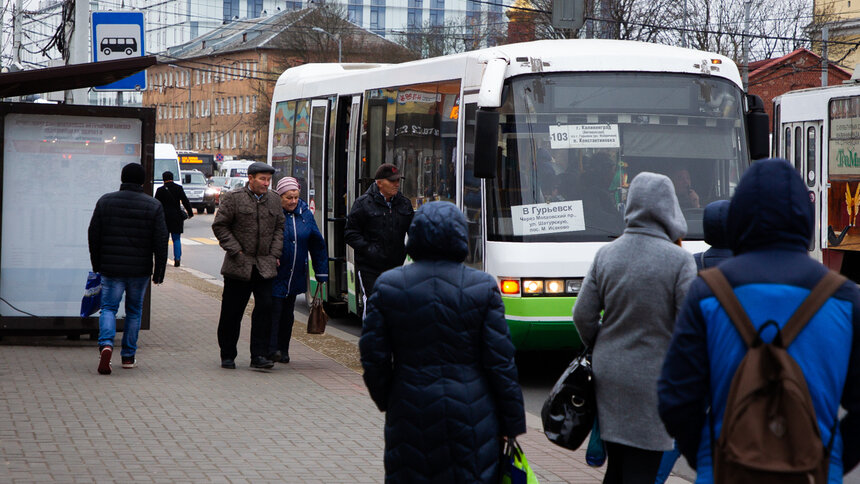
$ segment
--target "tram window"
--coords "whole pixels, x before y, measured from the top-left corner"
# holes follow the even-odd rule
[[[807,144],[806,167],[806,172],[805,176],[806,182],[809,187],[813,187],[816,182],[816,169],[817,165],[816,158],[816,132],[815,127],[809,127],[807,130]]]
[[[465,106],[464,151],[463,186],[463,209],[467,219],[469,251],[465,264],[483,271],[483,236],[481,188],[480,180],[474,176],[475,124],[477,106],[474,102]]]
[[[783,158],[787,160],[790,159],[791,155],[790,149],[791,147],[791,131],[790,127],[786,127],[785,130],[784,143],[784,147]]]
[[[794,165],[797,172],[802,175],[802,158],[803,154],[802,143],[803,142],[802,135],[802,130],[799,126],[795,128],[794,137],[795,135],[794,146]]]
[[[774,153],[774,156],[778,156],[779,142],[779,138],[780,130],[779,132],[781,109],[781,105],[774,103],[774,117],[772,130],[773,134],[773,138],[772,153]]]

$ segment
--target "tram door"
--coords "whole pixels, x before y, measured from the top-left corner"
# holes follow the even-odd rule
[[[326,136],[328,120],[329,101],[325,99],[311,101],[310,110],[310,131],[308,152],[307,183],[307,202],[316,222],[318,227],[324,227],[324,209],[323,204],[324,196],[324,168],[327,150],[326,141]],[[308,288],[310,292],[311,285],[309,283]]]
[[[325,178],[326,182],[325,204],[326,222],[322,228],[329,255],[329,279],[327,299],[330,303],[340,304],[347,302],[348,286],[347,257],[344,236],[346,218],[349,208],[347,204],[347,170],[350,154],[354,156],[355,148],[350,148],[352,118],[352,114],[358,112],[353,105],[352,96],[342,96],[336,100],[332,110],[330,120],[331,126],[328,144],[331,148],[327,158]]]
[[[781,155],[792,164],[800,175],[806,185],[810,199],[815,203],[816,222],[811,243],[809,249],[814,257],[821,261],[822,241],[826,249],[826,228],[822,227],[821,220],[827,220],[822,217],[823,204],[822,179],[825,175],[822,171],[822,120],[788,123],[782,123],[782,144]]]

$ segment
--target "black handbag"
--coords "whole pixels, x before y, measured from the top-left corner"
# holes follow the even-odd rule
[[[552,442],[567,449],[574,450],[578,449],[592,430],[597,412],[595,391],[591,360],[591,349],[585,349],[581,354],[574,358],[552,389],[542,408],[541,417],[545,435]]]

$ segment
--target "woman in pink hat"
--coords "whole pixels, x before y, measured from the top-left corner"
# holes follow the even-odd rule
[[[279,180],[275,189],[280,197],[281,206],[286,217],[284,229],[284,245],[273,287],[273,317],[269,359],[282,363],[290,363],[289,346],[294,319],[294,309],[296,296],[307,291],[308,252],[310,252],[317,283],[324,283],[328,281],[328,260],[326,244],[307,203],[299,198],[300,186],[294,177],[284,177]]]

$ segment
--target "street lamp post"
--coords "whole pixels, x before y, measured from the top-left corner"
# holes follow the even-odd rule
[[[341,39],[339,35],[334,35],[319,27],[312,27],[312,30],[320,32],[325,34],[333,38],[337,41],[338,45],[338,63],[342,63],[342,48]]]

